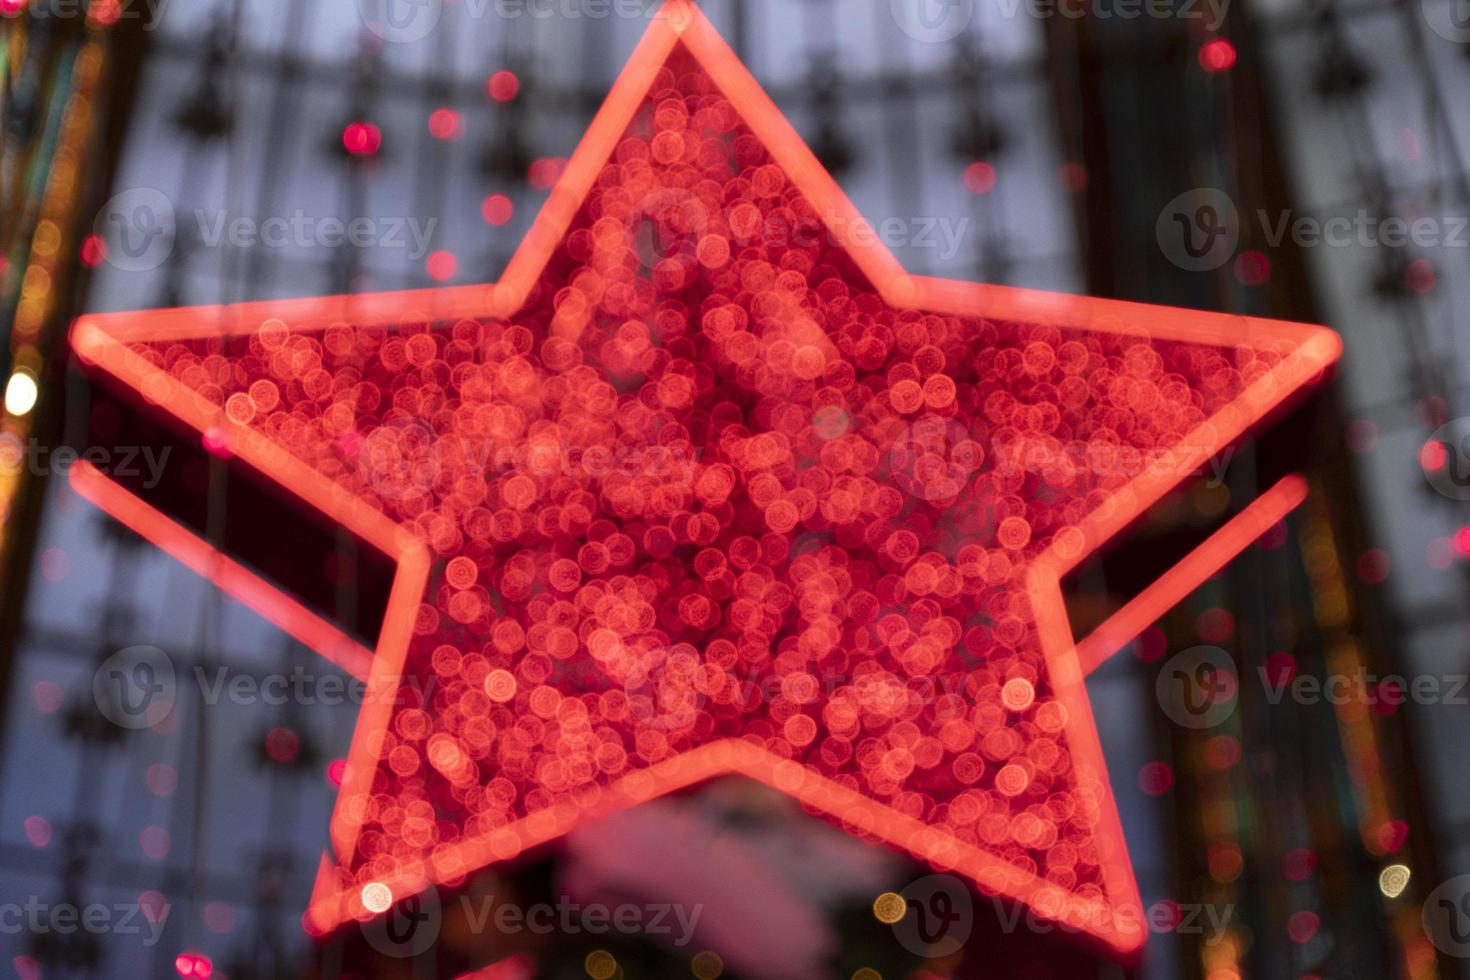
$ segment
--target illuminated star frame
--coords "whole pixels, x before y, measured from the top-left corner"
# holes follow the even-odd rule
[[[318,331],[335,322],[389,326],[411,319],[508,318],[521,309],[663,64],[681,45],[710,77],[803,195],[836,226],[852,229],[845,251],[885,301],[896,308],[1215,345],[1268,344],[1290,353],[1190,434],[1168,470],[1141,473],[1080,524],[1083,546],[1054,544],[1031,563],[1027,582],[1054,695],[1066,708],[1065,734],[1079,782],[1089,781],[1102,794],[1095,831],[1109,914],[1101,918],[1063,900],[1064,891],[979,846],[959,841],[810,769],[738,739],[715,741],[618,778],[585,808],[550,808],[460,844],[467,869],[503,861],[567,833],[575,824],[730,772],[769,784],[856,830],[976,881],[982,890],[1028,905],[1042,917],[1073,928],[1115,955],[1134,955],[1146,939],[1139,896],[1085,688],[1085,676],[1305,499],[1306,482],[1296,475],[1282,479],[1084,639],[1073,637],[1059,581],[1211,457],[1318,379],[1341,356],[1339,337],[1323,327],[915,276],[906,272],[863,218],[701,11],[688,0],[668,0],[642,39],[500,280],[491,284],[84,316],[73,325],[72,344],[79,359],[199,433],[397,563],[381,631],[371,652],[327,620],[84,462],[71,469],[77,492],[305,644],[368,683],[330,830],[332,848],[339,857],[352,855],[363,819],[351,802],[370,792],[377,765],[373,736],[388,726],[410,642],[414,615],[429,580],[432,558],[423,543],[392,520],[130,350],[138,342],[245,336],[267,319],[285,320],[293,331]],[[425,861],[380,884],[373,894],[339,885],[326,854],[303,923],[316,935],[368,918],[441,877]]]

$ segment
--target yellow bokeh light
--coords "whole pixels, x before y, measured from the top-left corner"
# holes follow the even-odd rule
[[[1405,890],[1410,880],[1412,874],[1410,868],[1403,864],[1393,864],[1382,869],[1378,880],[1381,893],[1390,899],[1399,897]]]
[[[694,956],[691,963],[691,970],[694,976],[702,980],[714,980],[722,975],[724,970],[724,964],[722,958],[717,954],[711,951],[702,951]]]
[[[616,960],[613,955],[605,950],[595,950],[587,955],[584,963],[585,971],[592,980],[610,980],[617,972],[618,968]]]
[[[34,377],[24,371],[16,371],[10,378],[6,386],[4,400],[6,413],[12,416],[22,416],[27,414],[34,408],[38,398],[39,390]]]
[[[896,923],[904,918],[907,909],[905,900],[895,892],[884,892],[877,897],[873,904],[873,913],[880,922],[891,925]]]
[[[381,882],[373,882],[364,886],[361,891],[361,900],[365,908],[371,913],[376,914],[386,911],[392,903],[392,893],[388,886]]]

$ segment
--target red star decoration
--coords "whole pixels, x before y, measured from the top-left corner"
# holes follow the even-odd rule
[[[77,355],[398,562],[382,632],[372,653],[83,463],[73,470],[77,489],[369,683],[306,924],[319,933],[374,914],[430,882],[453,886],[599,815],[729,772],[779,787],[856,834],[894,846],[1128,954],[1145,940],[1139,899],[1083,682],[1087,672],[1302,499],[1302,481],[1287,478],[1088,638],[1075,642],[1060,596],[1059,578],[1338,358],[1338,338],[1323,328],[916,277],[901,268],[702,14],[683,0],[670,0],[648,31],[498,284],[82,317],[72,333]]]

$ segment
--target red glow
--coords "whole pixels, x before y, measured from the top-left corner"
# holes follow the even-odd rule
[[[1089,181],[1089,173],[1083,164],[1075,162],[1070,162],[1063,165],[1060,169],[1060,175],[1063,187],[1068,193],[1080,193],[1087,188]]]
[[[964,181],[967,187],[973,194],[980,195],[988,193],[995,187],[997,176],[996,168],[988,162],[978,161],[969,165],[964,172]]]
[[[343,130],[342,141],[347,152],[355,156],[371,156],[376,154],[381,147],[382,139],[380,129],[372,123],[359,121],[348,124]]]
[[[1226,609],[1219,607],[1212,607],[1203,611],[1196,619],[1196,631],[1202,641],[1212,644],[1222,644],[1232,636],[1235,630],[1235,621],[1233,615]]]
[[[108,247],[105,239],[97,235],[89,235],[83,241],[80,251],[80,257],[83,264],[89,268],[95,268],[105,261],[108,255]]]
[[[428,125],[429,131],[434,138],[447,141],[459,138],[463,130],[463,120],[459,113],[450,108],[443,107],[433,111],[429,116]]]
[[[1432,293],[1437,284],[1437,273],[1433,264],[1426,259],[1421,258],[1411,261],[1406,267],[1404,273],[1405,286],[1412,292],[1421,295]]]
[[[336,786],[341,786],[345,777],[346,765],[346,759],[336,759],[329,763],[326,770],[326,777],[329,782]]]
[[[1233,265],[1234,275],[1238,282],[1248,287],[1258,287],[1270,280],[1271,266],[1269,259],[1263,252],[1248,250],[1237,256]]]
[[[1427,472],[1438,472],[1444,468],[1448,460],[1448,451],[1444,443],[1438,440],[1429,440],[1422,444],[1419,453],[1419,464]]]
[[[60,687],[55,682],[42,680],[35,683],[32,687],[32,698],[37,710],[44,714],[53,714],[60,709],[63,699],[63,694]]]
[[[52,547],[42,552],[39,561],[39,569],[43,578],[54,583],[59,583],[65,579],[69,571],[70,561],[66,551],[60,548]]]
[[[1376,841],[1380,854],[1386,855],[1396,853],[1401,850],[1407,841],[1409,827],[1406,822],[1399,820],[1390,820],[1382,824],[1377,830]]]
[[[1316,913],[1309,911],[1300,911],[1291,915],[1287,924],[1287,932],[1292,941],[1302,945],[1316,936],[1320,928],[1320,918]]]
[[[1378,435],[1377,426],[1369,419],[1357,419],[1348,425],[1346,432],[1346,441],[1350,450],[1359,454],[1364,454],[1372,451],[1377,445]]]
[[[782,789],[811,809],[1072,923],[1117,953],[1140,947],[1139,903],[1083,680],[1088,671],[1300,502],[1305,482],[1288,476],[1079,645],[1067,617],[1058,580],[1338,357],[1337,338],[1319,328],[913,277],[868,236],[801,247],[767,237],[802,212],[850,229],[867,226],[700,12],[655,21],[539,217],[496,285],[82,318],[72,336],[77,353],[199,432],[217,427],[232,454],[399,563],[306,925],[316,935],[368,913],[363,888],[401,896],[511,858],[599,815],[733,771]],[[1132,377],[1181,380],[1129,449],[1179,449],[1178,468],[1078,467],[1058,454],[1044,464],[1050,494],[1023,496],[969,432],[982,406],[1030,440],[1046,421],[1018,408],[1035,385],[1078,387],[1078,401],[1046,400],[1057,425],[1080,431],[1096,421],[1092,401],[1120,398],[1088,364],[1123,364]],[[72,478],[213,575],[226,559],[80,465]],[[909,708],[901,677],[958,679],[965,711],[940,716],[949,703]],[[202,344],[241,375],[220,401],[197,397]],[[736,663],[754,663],[778,684],[779,698],[747,700],[728,679]],[[1063,835],[1082,853],[1064,887],[1035,873]],[[585,468],[613,446],[659,452],[659,466]],[[402,709],[393,696],[405,679],[436,681],[433,710]],[[334,403],[311,392],[347,375],[380,397]],[[273,406],[235,414],[223,406],[265,380],[277,389]],[[711,174],[698,194],[668,194],[687,157]],[[1004,818],[1005,839],[988,840],[960,826],[980,811]],[[652,221],[676,231],[645,252],[629,229]],[[519,453],[507,467],[481,465],[486,444]],[[228,587],[272,598],[257,577],[234,574]],[[282,617],[303,633],[325,626],[299,609]],[[639,113],[651,120],[652,138],[624,137]],[[1011,746],[995,770],[974,746]],[[1027,752],[1038,731],[1064,752]],[[312,426],[280,426],[295,411],[311,414]],[[834,693],[808,665],[844,681]],[[992,532],[981,516],[1007,507]]]
[[[235,912],[233,906],[225,902],[213,901],[205,904],[202,911],[201,918],[206,928],[210,931],[217,934],[224,934],[232,931],[235,926]]]
[[[1226,71],[1233,67],[1237,60],[1237,52],[1235,46],[1228,40],[1224,38],[1215,38],[1201,46],[1198,53],[1198,60],[1200,65],[1206,72],[1217,73]]]
[[[149,767],[145,774],[145,783],[149,792],[154,796],[165,797],[172,795],[177,787],[178,778],[177,771],[173,766],[163,763],[155,763]]]
[[[1463,526],[1454,533],[1452,538],[1454,550],[1462,556],[1470,555],[1470,526]]]
[[[1228,769],[1238,764],[1242,757],[1243,751],[1239,740],[1232,736],[1226,735],[1212,736],[1204,745],[1204,755],[1206,763],[1211,767],[1218,770]]]
[[[1138,781],[1140,789],[1145,793],[1151,796],[1162,796],[1170,790],[1174,783],[1174,772],[1168,764],[1161,761],[1154,761],[1144,765],[1140,771]]]
[[[1264,666],[1266,679],[1274,686],[1284,685],[1292,681],[1297,676],[1298,668],[1296,658],[1287,652],[1279,651],[1268,656]]]
[[[454,253],[444,250],[432,252],[426,261],[426,270],[429,276],[435,281],[442,282],[452,279],[457,271],[458,263]]]
[[[1317,854],[1313,850],[1306,848],[1297,848],[1287,852],[1284,859],[1284,873],[1289,880],[1300,882],[1306,880],[1316,871],[1319,861]]]
[[[211,959],[204,954],[193,952],[184,952],[175,957],[175,969],[180,977],[194,978],[192,980],[209,980],[213,973],[213,964]]]
[[[1389,574],[1391,564],[1387,552],[1382,549],[1370,549],[1359,556],[1356,568],[1357,573],[1361,581],[1370,584],[1380,584],[1386,580]]]
[[[51,823],[41,816],[32,815],[25,818],[23,822],[23,828],[27,838],[33,847],[44,848],[49,844],[52,838],[53,830]]]
[[[162,860],[167,857],[172,847],[171,835],[166,829],[156,826],[148,826],[139,834],[139,843],[144,853],[150,858],[156,860]]]
[[[487,94],[494,101],[504,103],[513,100],[519,92],[520,84],[518,77],[514,72],[507,70],[501,70],[490,75],[487,81]]]
[[[502,194],[491,194],[484,199],[481,210],[482,216],[486,223],[492,226],[502,226],[510,221],[514,213],[513,203],[510,198]]]
[[[118,21],[122,12],[122,0],[93,0],[88,9],[88,20],[99,26],[110,26]]]
[[[265,738],[265,749],[269,757],[279,763],[289,763],[294,761],[299,757],[301,746],[300,738],[292,729],[281,727],[270,729]]]
[[[26,9],[30,0],[0,0],[0,15],[7,16],[14,16],[18,15]]]
[[[531,163],[528,173],[528,180],[533,188],[544,190],[552,188],[560,178],[568,162],[563,158],[540,158]]]

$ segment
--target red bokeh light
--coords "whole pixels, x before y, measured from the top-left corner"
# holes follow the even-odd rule
[[[61,708],[63,701],[63,693],[59,685],[52,681],[43,680],[35,683],[32,687],[32,699],[38,711],[44,714],[53,714]]]
[[[1320,918],[1316,913],[1309,911],[1299,911],[1290,916],[1287,923],[1287,932],[1292,941],[1299,944],[1307,943],[1316,936],[1320,928]]]
[[[52,840],[53,830],[51,823],[43,817],[36,815],[26,817],[23,821],[23,829],[28,841],[34,848],[45,848]]]
[[[1262,252],[1248,249],[1236,257],[1233,266],[1233,273],[1237,281],[1248,287],[1258,287],[1269,281],[1271,272],[1271,264],[1269,258]]]
[[[382,144],[381,132],[377,126],[369,122],[358,121],[350,123],[343,130],[342,143],[348,153],[355,156],[371,156],[377,154]]]
[[[1314,850],[1307,848],[1297,848],[1288,851],[1284,857],[1284,874],[1289,880],[1298,882],[1307,880],[1317,869],[1319,862],[1318,856]]]
[[[211,959],[202,953],[190,952],[184,952],[177,955],[174,964],[178,976],[195,980],[208,980],[212,976],[214,967]]]
[[[1140,771],[1138,779],[1138,783],[1141,790],[1149,796],[1162,796],[1170,790],[1174,783],[1174,773],[1172,767],[1161,761],[1153,761],[1144,765]]]
[[[1470,526],[1463,526],[1457,530],[1452,537],[1453,546],[1456,552],[1463,556],[1470,556]]]
[[[997,178],[997,171],[993,165],[984,161],[977,161],[967,166],[964,172],[964,181],[966,186],[972,194],[983,195],[988,193],[995,188]]]
[[[431,113],[428,120],[428,128],[430,133],[434,138],[447,141],[457,139],[463,132],[463,119],[459,113],[449,107],[441,107]]]
[[[430,254],[426,261],[426,270],[430,278],[438,282],[444,282],[453,278],[458,270],[458,262],[456,257],[452,252],[445,250],[439,250]]]
[[[487,81],[487,94],[493,101],[504,103],[513,100],[518,94],[520,87],[520,80],[514,72],[507,70],[500,70],[490,75]]]
[[[293,730],[283,727],[277,727],[270,730],[265,737],[265,749],[268,756],[276,762],[286,764],[294,761],[300,756],[301,744],[299,735]]]
[[[1389,554],[1383,549],[1376,548],[1365,551],[1359,558],[1356,564],[1356,570],[1360,580],[1368,584],[1380,584],[1386,580],[1390,571],[1391,564]]]
[[[1227,71],[1235,65],[1237,60],[1237,51],[1233,43],[1224,38],[1214,38],[1200,47],[1198,54],[1198,61],[1200,65],[1206,72],[1215,73]]]
[[[100,236],[93,234],[84,238],[80,251],[80,257],[83,264],[89,268],[95,268],[105,261],[108,255],[108,247],[105,239]]]
[[[25,11],[29,4],[29,0],[0,0],[0,16],[16,16]]]
[[[1435,267],[1428,259],[1419,258],[1408,263],[1404,271],[1404,282],[1407,289],[1416,294],[1425,295],[1433,292],[1437,284],[1437,273]]]
[[[1388,855],[1396,853],[1402,849],[1408,838],[1409,826],[1405,821],[1395,819],[1384,822],[1377,830],[1376,843],[1380,854]]]
[[[88,20],[93,24],[104,27],[113,25],[120,19],[123,9],[122,0],[93,0],[87,9]]]
[[[1448,462],[1448,451],[1444,443],[1438,440],[1428,440],[1421,445],[1418,456],[1420,467],[1427,472],[1432,473],[1441,471]]]
[[[481,210],[482,216],[486,223],[492,226],[501,226],[509,222],[514,214],[514,206],[512,200],[504,194],[490,194],[483,200]]]
[[[528,181],[533,188],[544,190],[552,188],[560,178],[565,168],[567,161],[563,158],[540,158],[532,162],[528,170]]]
[[[177,788],[178,778],[177,770],[171,765],[164,763],[155,763],[148,768],[145,774],[145,784],[150,794],[160,797],[166,797],[172,795]]]

